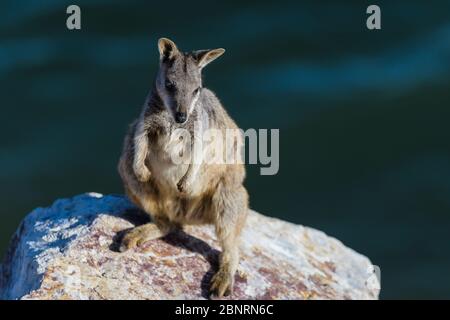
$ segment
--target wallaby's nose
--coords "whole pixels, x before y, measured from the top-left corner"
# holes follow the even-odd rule
[[[187,117],[186,118],[186,113],[180,112],[176,112],[175,117],[176,122],[179,123],[184,123],[186,121]]]

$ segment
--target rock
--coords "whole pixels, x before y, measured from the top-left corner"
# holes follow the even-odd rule
[[[123,196],[111,195],[107,196],[91,193],[57,201],[50,207],[36,209],[25,218],[14,235],[0,270],[0,299],[207,299],[208,283],[217,266],[219,251],[213,228],[209,226],[188,226],[185,231],[170,235],[162,239],[147,242],[142,247],[123,253],[117,252],[117,243],[123,231],[145,221],[145,217]],[[232,299],[376,299],[378,295],[378,282],[371,270],[371,263],[367,258],[346,247],[340,242],[319,231],[268,217],[251,211],[242,237],[240,265],[235,280],[235,290]]]

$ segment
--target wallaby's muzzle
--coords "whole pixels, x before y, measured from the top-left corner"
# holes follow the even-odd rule
[[[185,122],[186,122],[187,118],[187,117],[186,113],[182,112],[176,112],[175,115],[175,120],[176,122],[181,124]]]

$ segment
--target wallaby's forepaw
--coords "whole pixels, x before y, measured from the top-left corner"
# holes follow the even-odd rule
[[[158,238],[162,236],[161,232],[155,224],[146,224],[141,226],[136,227],[127,232],[122,239],[121,243],[119,248],[120,252],[124,252],[128,250],[141,245],[145,242]]]
[[[142,166],[138,168],[136,167],[134,167],[134,172],[137,178],[140,182],[147,182],[150,178],[151,174],[147,167],[146,166]]]
[[[188,180],[186,177],[183,177],[177,184],[177,188],[180,193],[186,193],[189,187]]]
[[[220,297],[227,296],[231,294],[233,290],[234,277],[228,272],[224,272],[220,270],[212,277],[210,285],[210,289],[209,291],[211,296],[216,296],[220,298]]]
[[[177,188],[179,192],[183,193],[185,190],[185,184],[183,183],[183,179],[181,180],[177,183]]]

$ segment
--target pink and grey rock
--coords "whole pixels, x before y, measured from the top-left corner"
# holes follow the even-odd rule
[[[136,208],[124,197],[91,193],[57,201],[51,207],[35,209],[24,219],[13,237],[8,251],[0,268],[0,299],[207,299],[208,283],[217,266],[219,248],[211,226],[188,226],[184,232],[175,233],[159,240],[149,241],[141,247],[122,253],[117,250],[117,242],[124,231],[144,221]],[[379,284],[369,260],[320,231],[268,217],[251,210],[242,238],[240,264],[236,275],[234,294],[226,299],[378,299]]]

